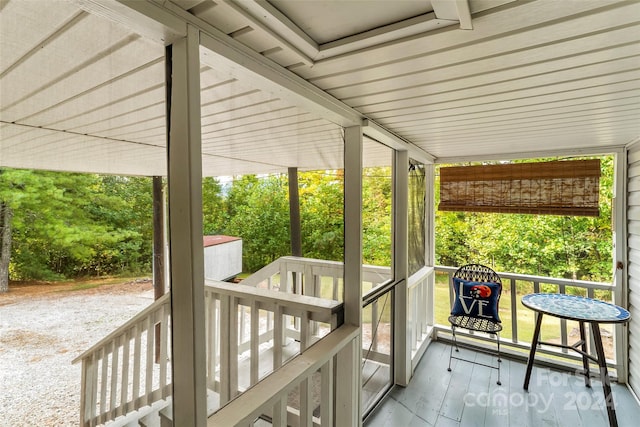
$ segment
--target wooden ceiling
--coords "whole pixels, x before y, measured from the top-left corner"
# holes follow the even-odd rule
[[[432,156],[437,161],[482,158],[504,159],[553,152],[578,153],[624,146],[640,137],[640,1],[616,0],[462,0],[402,1],[390,12],[388,2],[377,0],[270,0],[176,0],[151,4],[177,20],[189,21],[259,55],[270,68],[325,95],[351,115],[365,119]],[[89,0],[63,1],[31,0],[0,0],[0,166],[138,175],[162,175],[166,173],[166,134],[164,72],[164,43],[148,30],[114,18],[114,11],[127,2]],[[229,65],[218,63],[215,50],[201,47],[201,77],[203,169],[206,175],[282,172],[293,165],[305,170],[342,167],[342,129],[337,121],[285,96],[275,87],[264,87]],[[379,163],[389,152],[372,150],[367,162]]]

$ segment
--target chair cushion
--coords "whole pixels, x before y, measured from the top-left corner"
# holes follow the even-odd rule
[[[501,292],[501,284],[490,282],[477,282],[454,278],[455,301],[451,313],[452,316],[462,316],[477,317],[483,319],[491,320],[495,322],[501,322],[498,312],[498,305]]]

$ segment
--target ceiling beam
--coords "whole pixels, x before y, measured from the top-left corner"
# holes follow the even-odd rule
[[[366,119],[363,123],[363,133],[368,137],[396,150],[403,151],[407,151],[412,158],[426,164],[434,163],[435,157],[427,152],[404,139],[399,136],[392,133],[373,121]]]

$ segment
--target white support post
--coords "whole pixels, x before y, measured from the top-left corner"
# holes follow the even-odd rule
[[[628,160],[626,148],[622,148],[614,157],[614,182],[613,219],[614,225],[613,230],[614,270],[614,303],[624,307],[628,307],[628,266],[627,229],[627,169]],[[619,382],[624,383],[628,382],[629,357],[628,352],[628,323],[612,325],[615,341],[616,369]]]
[[[435,266],[435,164],[425,164],[425,187],[426,191],[425,198],[425,234],[425,264],[431,267]],[[429,302],[427,306],[428,311],[427,316],[427,321],[429,325],[433,325],[435,321],[434,310],[435,312],[435,274],[430,274],[427,299]]]
[[[199,60],[199,31],[191,26],[187,30],[187,37],[177,40],[172,47],[172,69],[170,109],[170,126],[168,148],[168,172],[171,280],[173,399],[173,425],[201,427],[206,425],[206,364],[205,341],[204,286],[204,259],[202,239],[202,183]]]
[[[408,305],[408,190],[409,160],[408,151],[394,151],[393,191],[393,215],[394,237],[393,265],[395,281],[399,284],[395,287],[394,296],[394,364],[395,368],[394,377],[395,383],[404,386],[408,384],[412,375],[411,362],[411,323],[408,317],[410,311]]]
[[[345,243],[344,252],[344,301],[345,323],[361,328],[362,322],[362,172],[363,137],[361,126],[352,126],[344,129],[344,141],[345,164],[344,175],[345,179],[344,198]],[[361,338],[360,333],[349,346],[338,354],[337,360],[335,426],[362,426],[361,397],[361,371],[360,364],[362,359]]]

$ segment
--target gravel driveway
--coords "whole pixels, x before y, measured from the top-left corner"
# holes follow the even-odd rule
[[[80,364],[72,365],[71,361],[100,339],[126,321],[154,300],[150,281],[136,281],[117,285],[104,285],[94,289],[75,291],[64,290],[20,295],[20,291],[0,296],[0,427],[37,426],[79,426],[80,385],[81,375]]]

